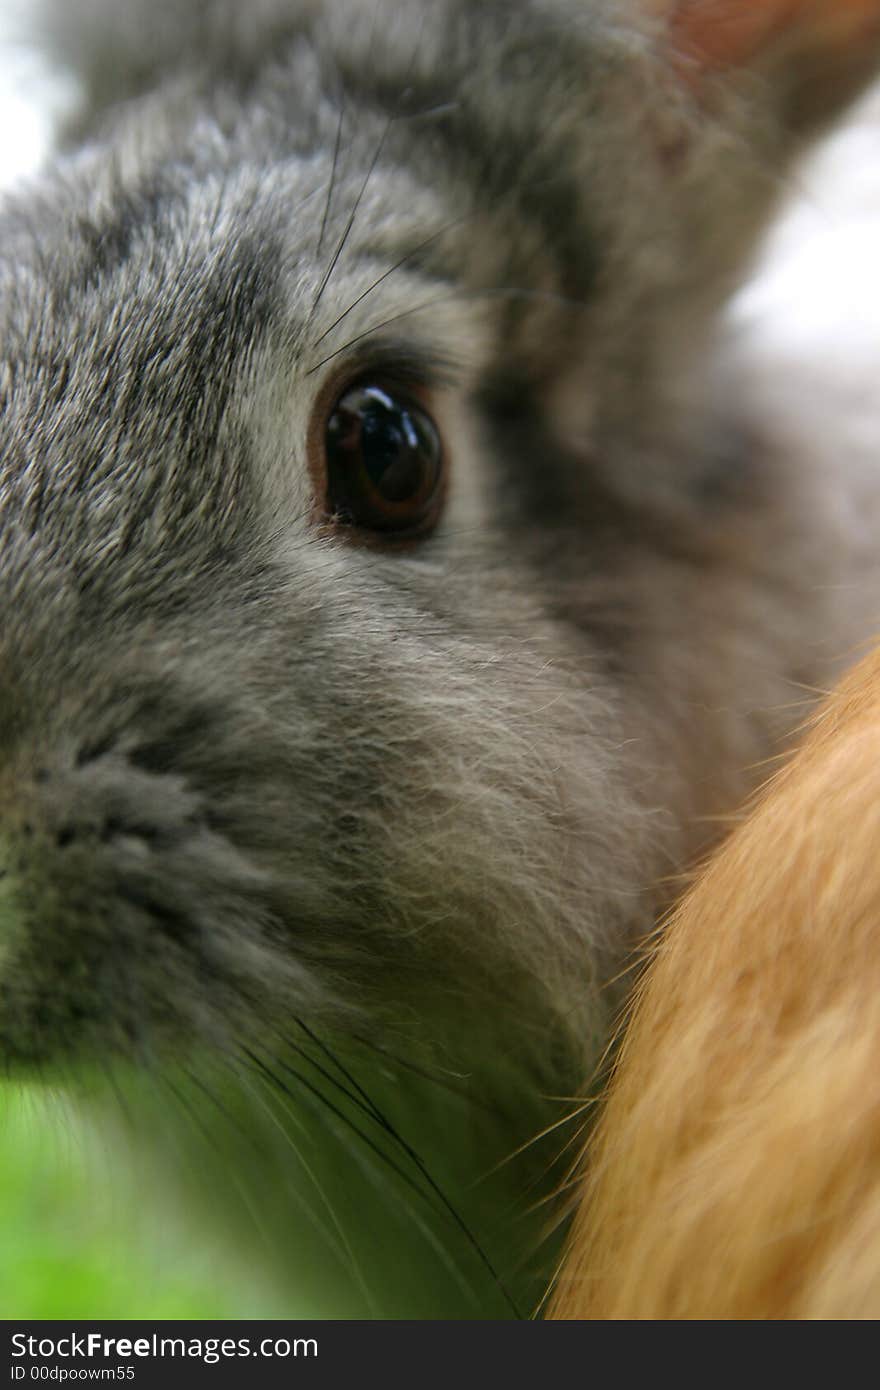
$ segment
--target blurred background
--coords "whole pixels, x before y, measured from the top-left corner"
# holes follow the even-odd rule
[[[39,50],[27,42],[29,12],[35,8],[33,0],[0,0],[0,189],[37,170],[48,150],[56,122],[76,100],[76,87],[69,77],[52,70]]]

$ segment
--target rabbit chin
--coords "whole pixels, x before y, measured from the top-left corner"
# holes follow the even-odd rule
[[[619,944],[625,912],[642,926],[630,858],[645,829],[616,784],[611,701],[571,684],[563,667],[518,654],[518,687],[501,677],[502,658],[474,681],[467,721],[438,678],[436,701],[424,695],[424,658],[405,751],[382,753],[384,795],[377,800],[366,757],[331,819],[320,786],[333,785],[332,739],[308,756],[301,718],[297,762],[302,811],[279,816],[279,751],[251,761],[251,782],[220,801],[212,778],[234,782],[236,711],[218,668],[215,689],[223,707],[222,733],[214,733],[210,708],[199,715],[211,757],[192,728],[184,744],[168,702],[185,677],[164,672],[162,718],[142,700],[121,728],[119,692],[109,693],[115,724],[101,727],[101,699],[88,700],[90,730],[67,708],[55,756],[21,762],[6,821],[0,1044],[12,1068],[55,1081],[142,1156],[113,1165],[144,1182],[144,1148],[158,1187],[188,1192],[188,1205],[204,1207],[216,1237],[260,1262],[293,1310],[331,1290],[334,1316],[496,1316],[533,1309],[553,1268],[556,1212],[540,1200],[565,1178],[565,1141],[589,1113],[574,1097],[607,1034],[607,1001],[598,1004],[605,952],[598,924]],[[371,701],[381,724],[402,727],[403,675],[386,668]]]
[[[76,1104],[138,1154],[119,1154],[120,1181],[180,1193],[237,1256],[258,1261],[288,1310],[355,1316],[500,1316],[537,1305],[555,1258],[554,1216],[539,1202],[565,1174],[554,1162],[570,1130],[554,1128],[571,1111],[575,1130],[584,1121],[580,1104],[546,1098],[575,1095],[607,1029],[607,1004],[598,1005],[602,950],[584,946],[590,924],[622,913],[623,879],[606,810],[613,781],[598,756],[583,768],[585,730],[561,675],[532,671],[531,700],[553,706],[555,757],[533,737],[514,738],[484,675],[477,737],[448,712],[449,726],[419,711],[426,743],[383,772],[396,789],[391,808],[376,806],[350,777],[348,807],[310,836],[308,810],[281,823],[273,777],[227,797],[222,816],[194,736],[174,759],[187,772],[160,770],[160,741],[124,732],[97,737],[94,701],[91,738],[20,774],[5,825],[0,1047],[12,1072],[63,1085],[65,1107]],[[212,749],[212,771],[235,763],[220,739]],[[300,786],[318,773],[300,746]],[[591,806],[591,854],[576,844]],[[526,1191],[536,1213],[508,1220]],[[265,830],[255,836],[252,801],[264,804]],[[314,817],[320,778],[302,802]],[[226,705],[225,730],[237,722]]]

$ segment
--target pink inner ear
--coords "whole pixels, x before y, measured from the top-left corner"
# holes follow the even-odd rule
[[[798,49],[828,50],[829,62],[880,25],[880,0],[658,0],[654,0],[655,8],[667,14],[675,47],[682,56],[708,70],[745,65],[777,40],[790,37]]]

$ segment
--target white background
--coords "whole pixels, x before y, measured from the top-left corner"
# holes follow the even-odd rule
[[[53,122],[73,96],[72,84],[50,69],[44,57],[25,37],[28,14],[34,9],[32,0],[0,0],[0,186],[8,185],[36,168],[44,156],[50,141]]]

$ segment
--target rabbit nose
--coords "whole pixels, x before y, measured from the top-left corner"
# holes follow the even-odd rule
[[[197,813],[197,798],[185,788],[184,778],[170,774],[156,775],[142,770],[108,739],[81,749],[75,758],[42,759],[18,778],[14,809],[7,821],[9,831],[22,843],[40,841],[44,852],[60,851],[139,842],[145,847],[178,840]]]

